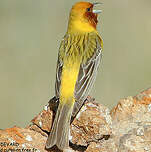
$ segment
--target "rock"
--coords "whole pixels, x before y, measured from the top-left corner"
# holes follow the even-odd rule
[[[71,124],[70,148],[64,151],[69,152],[118,152],[151,152],[151,88],[133,97],[129,97],[124,99],[121,99],[117,105],[110,112],[109,109],[102,105],[95,102],[92,102],[92,98],[89,97],[81,109],[76,117]],[[54,113],[49,106],[45,106],[43,110],[31,121],[33,123],[24,128],[17,127],[9,128],[4,130],[0,130],[0,152],[11,151],[32,151],[43,152],[47,151],[45,148],[45,144],[48,136],[48,132],[49,132],[52,125]],[[49,150],[49,152],[61,152],[55,146],[53,149]]]
[[[52,125],[53,117],[54,112],[53,114],[53,112],[48,105],[45,105],[43,109],[35,118],[31,120],[31,122],[43,130],[49,132]]]
[[[109,109],[100,104],[88,102],[86,102],[84,106],[83,106],[78,114],[71,125],[71,139],[70,141],[74,144],[85,146],[86,146],[91,142],[95,142],[105,138],[105,136],[111,135],[112,131],[111,130],[111,118],[109,113]]]
[[[86,150],[86,152],[100,152],[101,149],[100,144],[93,142],[91,143],[90,144]]]
[[[94,141],[94,142],[102,139],[110,135],[112,131],[111,130],[111,126],[112,122],[109,109],[102,105],[95,102],[91,103],[92,99],[90,96],[87,101],[85,103],[72,123],[71,126],[70,142],[73,144],[79,145],[82,146],[88,146],[89,143]],[[50,109],[49,106],[46,112],[45,110],[44,110],[35,117],[32,121],[32,123],[40,128],[45,131],[49,132],[49,129],[52,124],[52,117],[53,113]],[[33,126],[31,126],[29,127],[33,129]],[[49,120],[48,118],[49,116]]]
[[[45,142],[47,138],[39,133],[31,130],[30,129],[26,129],[18,127],[17,128],[16,126],[11,128],[3,130],[0,130],[0,151],[4,152],[7,151],[31,151],[36,152],[41,151],[45,151]]]
[[[151,89],[148,89],[133,97],[129,97],[125,99],[120,100],[116,107],[114,107],[111,111],[112,123],[112,131],[114,135],[114,141],[115,141],[118,148],[118,151],[127,152],[142,152],[151,151]]]
[[[104,140],[104,139],[99,142],[94,142],[90,143],[90,144],[86,150],[86,152],[119,152],[117,146],[113,138],[109,138],[108,140]]]

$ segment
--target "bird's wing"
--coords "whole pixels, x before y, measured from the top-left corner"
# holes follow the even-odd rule
[[[59,58],[57,62],[56,76],[55,89],[55,93],[57,98],[59,98],[60,92],[59,93],[61,82],[61,77],[62,71],[63,63],[59,61]]]
[[[74,106],[73,115],[74,116],[75,116],[83,104],[84,100],[86,99],[88,95],[90,90],[91,90],[93,85],[96,78],[98,67],[99,64],[102,56],[102,50],[101,43],[98,39],[97,41],[96,50],[93,55],[85,64],[81,64],[78,77],[75,88],[75,97],[76,101]]]
[[[60,95],[60,91],[61,79],[63,65],[63,62],[61,58],[60,59],[60,55],[63,51],[64,53],[66,49],[66,45],[65,44],[67,40],[67,36],[64,36],[63,41],[62,39],[61,44],[59,50],[57,63],[56,74],[55,89],[55,94],[58,99]]]

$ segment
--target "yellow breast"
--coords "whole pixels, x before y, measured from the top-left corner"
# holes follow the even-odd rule
[[[62,72],[61,80],[60,95],[60,102],[64,103],[69,102],[73,102],[74,100],[74,94],[75,86],[79,71],[80,63],[79,61],[72,62],[74,61],[70,59],[68,59],[64,61],[64,64]]]

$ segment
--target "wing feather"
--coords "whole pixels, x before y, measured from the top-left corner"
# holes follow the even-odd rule
[[[93,56],[86,64],[82,64],[80,67],[78,79],[76,83],[75,90],[75,97],[76,101],[82,101],[80,100],[84,101],[88,95],[90,90],[91,90],[92,87],[96,78],[96,77],[98,66],[100,62],[101,56],[102,56],[101,47],[98,47],[94,55]]]
[[[83,63],[80,67],[78,79],[76,83],[75,90],[75,96],[76,102],[75,102],[73,111],[72,115],[75,116],[80,109],[88,95],[93,86],[94,82],[96,78],[98,68],[102,55],[102,51],[101,44],[98,40],[97,43],[97,47],[95,53],[94,52],[93,57],[84,64]]]
[[[63,63],[60,62],[58,58],[57,64],[56,75],[55,89],[55,93],[57,98],[59,98],[60,90],[59,92],[60,88],[61,82],[61,77],[62,71]]]

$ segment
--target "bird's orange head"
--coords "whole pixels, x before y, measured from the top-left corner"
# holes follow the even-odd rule
[[[97,17],[99,12],[100,14],[101,10],[94,10],[94,6],[98,4],[101,4],[99,3],[92,3],[94,4],[87,2],[79,2],[77,3],[73,6],[71,10],[69,19],[68,32],[72,33],[79,32],[89,32],[96,31],[97,21],[98,23]]]

